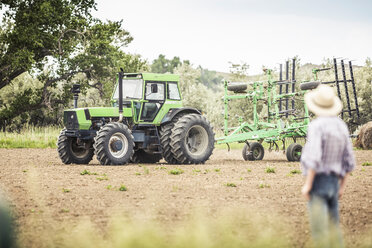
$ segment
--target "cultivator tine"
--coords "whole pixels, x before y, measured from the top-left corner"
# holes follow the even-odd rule
[[[353,62],[349,61],[349,66],[351,81],[353,89],[353,92],[355,104],[355,108],[357,115],[358,120],[360,118],[359,111],[357,96],[356,91],[354,78],[353,74],[352,63]]]
[[[292,64],[292,93],[296,92],[295,91],[295,81],[296,83],[295,74],[295,63],[296,59],[294,58],[293,57]],[[293,98],[292,101],[292,109],[295,109],[295,102]]]
[[[282,64],[280,64],[280,70],[279,77],[279,81],[280,81],[284,80],[282,78]],[[282,99],[279,99],[279,111],[283,110],[282,109]],[[279,93],[281,96],[282,92],[282,85],[279,85]]]
[[[335,84],[336,82],[338,96],[340,99],[342,101],[340,89],[339,83],[338,76],[337,61],[335,57],[334,60],[334,64],[335,80]],[[343,119],[343,113],[342,111],[341,116]]]
[[[343,78],[345,89],[346,98],[347,102],[348,112],[350,117],[352,116],[351,111],[350,101],[349,96],[347,83],[345,70],[344,61],[345,60],[341,60],[341,66],[343,77]]]
[[[286,81],[290,80],[289,79],[289,61],[286,61]],[[286,94],[290,93],[289,92],[289,84],[286,84]],[[289,100],[288,98],[284,99],[286,100],[286,110],[288,110],[288,106]],[[286,117],[288,117],[288,113],[287,112]]]

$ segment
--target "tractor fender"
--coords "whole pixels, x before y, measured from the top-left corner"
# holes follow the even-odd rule
[[[200,114],[201,116],[201,112],[198,110],[194,108],[188,107],[183,107],[181,108],[175,108],[170,110],[163,118],[161,122],[161,124],[165,124],[171,122],[175,116],[181,113],[190,114],[188,113],[193,113]]]

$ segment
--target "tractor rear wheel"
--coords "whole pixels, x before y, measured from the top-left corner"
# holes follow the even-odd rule
[[[212,153],[214,148],[214,135],[213,130],[210,124],[204,116],[197,114],[188,114],[179,119],[172,130],[171,141],[172,152],[178,163],[185,164],[196,164],[205,163],[206,160],[208,160]]]
[[[249,143],[249,147],[246,143],[242,151],[243,158],[246,162],[248,160],[251,161],[258,160],[262,160],[264,156],[264,149],[262,145],[260,143],[256,142],[251,142],[253,143]]]
[[[171,139],[172,129],[173,129],[175,124],[184,114],[180,114],[176,116],[175,116],[172,121],[162,126],[161,127],[159,132],[160,136],[160,141],[162,149],[163,157],[169,164],[179,164],[178,160],[174,157],[170,143],[171,143]]]
[[[296,143],[292,143],[292,144],[288,146],[286,153],[286,158],[287,156],[288,161],[295,162],[300,161],[302,149],[302,147],[301,145]]]
[[[155,163],[159,162],[162,158],[163,157],[159,154],[152,154],[148,153],[141,149],[140,149],[136,151],[135,151],[131,159],[131,162],[134,163]]]
[[[58,152],[60,158],[64,164],[73,164],[71,163],[80,164],[87,164],[93,159],[94,151],[92,145],[92,140],[85,142],[81,141],[74,137],[67,137],[63,129],[58,138],[57,144],[57,148]]]
[[[94,149],[96,156],[99,162],[103,165],[123,165],[128,163],[133,155],[134,139],[130,131],[127,126],[122,123],[115,122],[104,125],[98,132],[95,138]]]

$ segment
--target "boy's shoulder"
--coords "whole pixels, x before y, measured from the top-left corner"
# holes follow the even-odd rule
[[[317,117],[317,118],[312,120],[309,125],[309,128],[320,128],[324,126],[334,125],[341,126],[343,129],[348,130],[346,123],[340,118],[335,116],[336,117]]]

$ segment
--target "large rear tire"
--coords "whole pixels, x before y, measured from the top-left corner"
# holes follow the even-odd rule
[[[86,142],[80,141],[76,138],[72,137],[66,137],[64,130],[62,130],[58,138],[57,144],[57,148],[58,154],[60,158],[64,164],[73,164],[71,163],[80,164],[87,164],[93,159],[94,152],[92,144],[92,140]]]
[[[96,156],[99,162],[103,165],[123,165],[128,163],[133,155],[134,139],[130,131],[127,126],[122,123],[115,122],[104,125],[98,132],[95,138],[94,149]]]
[[[206,160],[208,160],[212,153],[214,148],[214,135],[213,130],[210,124],[204,116],[197,114],[188,114],[179,119],[172,130],[171,141],[172,152],[178,163],[185,164],[196,164],[205,163]]]
[[[171,144],[171,140],[172,128],[173,130],[175,123],[185,114],[179,114],[172,119],[172,121],[162,126],[161,127],[159,132],[160,136],[160,141],[162,149],[162,154],[167,163],[172,164],[179,164],[178,160],[175,157],[172,152]]]
[[[136,151],[135,151],[131,159],[131,162],[134,163],[155,163],[159,162],[162,158],[163,157],[159,154],[152,154],[148,153],[141,149],[140,149]]]

